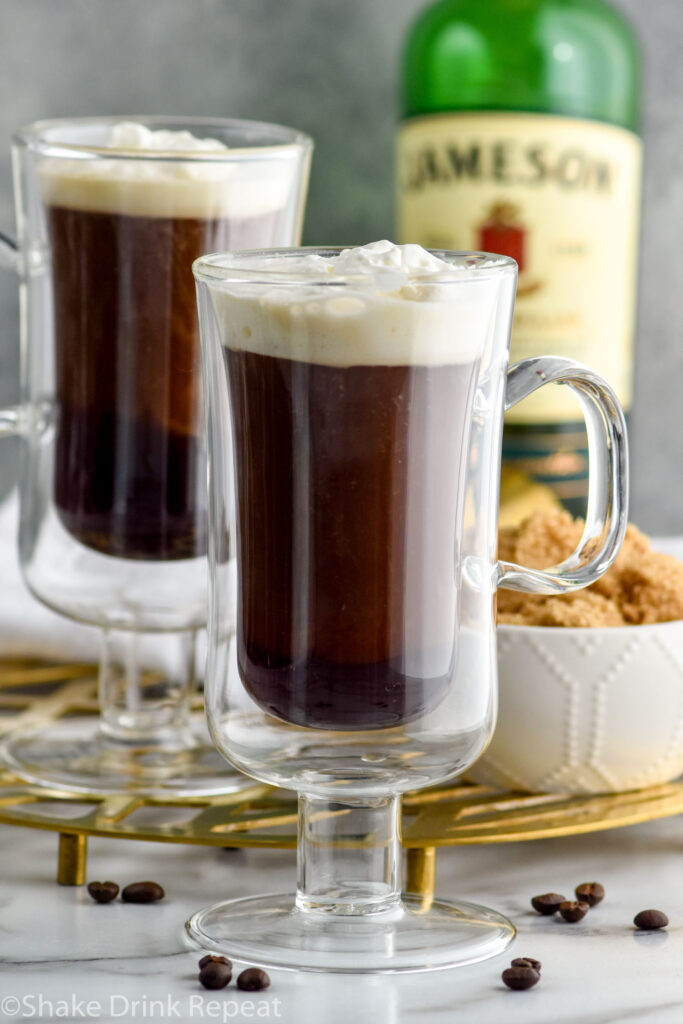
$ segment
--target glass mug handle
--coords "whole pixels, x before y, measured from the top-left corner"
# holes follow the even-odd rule
[[[21,406],[0,408],[0,436],[13,435],[20,433],[24,424],[25,411]],[[0,268],[7,269],[18,273],[20,269],[20,260],[19,251],[16,243],[5,234],[0,231]]]
[[[12,270],[17,270],[19,262],[19,254],[17,246],[15,242],[2,232],[0,232],[0,267]]]
[[[589,462],[588,504],[584,531],[576,550],[560,564],[545,570],[537,570],[503,561],[498,562],[497,586],[539,594],[561,594],[588,586],[608,569],[618,554],[626,530],[628,510],[628,443],[624,415],[615,393],[603,378],[588,367],[572,360],[554,356],[543,356],[524,360],[510,367],[507,374],[506,411],[547,383],[565,384],[575,392],[582,406],[588,438]]]

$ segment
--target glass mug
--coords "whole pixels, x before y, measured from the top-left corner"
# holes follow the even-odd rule
[[[282,126],[220,119],[155,117],[126,122],[111,117],[37,122],[17,132],[13,148],[19,246],[3,240],[0,253],[20,273],[22,304],[22,404],[0,414],[2,433],[21,433],[25,442],[20,481],[20,563],[30,593],[55,611],[104,631],[99,686],[101,720],[61,723],[9,738],[2,755],[15,773],[39,783],[86,791],[165,790],[188,794],[228,790],[244,784],[189,722],[189,702],[195,688],[196,635],[206,621],[206,449],[197,316],[191,261],[218,246],[295,245],[300,239],[312,143],[305,135]]]
[[[623,539],[627,506],[627,446],[623,415],[612,389],[592,371],[567,359],[541,356],[507,368],[516,274],[513,260],[482,254],[434,253],[445,265],[424,275],[351,262],[336,249],[217,254],[195,262],[208,415],[210,606],[206,705],[212,738],[228,760],[246,774],[299,792],[298,891],[225,902],[196,913],[186,927],[195,944],[258,963],[320,971],[400,971],[470,963],[502,951],[515,931],[499,914],[474,905],[399,893],[399,794],[443,782],[468,768],[487,745],[496,715],[495,598],[497,586],[557,594],[587,585],[610,567]],[[502,423],[504,410],[551,381],[570,387],[580,398],[590,437],[590,502],[582,543],[567,561],[544,572],[496,561]],[[363,251],[383,255],[394,247],[377,242]],[[237,631],[231,618],[236,578]]]

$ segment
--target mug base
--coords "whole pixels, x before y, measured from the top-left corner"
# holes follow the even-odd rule
[[[195,797],[236,792],[254,785],[253,780],[236,771],[218,754],[207,736],[203,736],[200,724],[182,734],[177,744],[125,743],[107,738],[101,730],[99,719],[62,721],[41,729],[10,736],[0,749],[0,757],[9,771],[23,779],[40,786],[91,795],[108,795],[127,792],[154,797]]]
[[[496,912],[471,903],[450,901],[417,894],[404,894],[398,909],[383,913],[349,916],[296,909],[294,895],[290,893],[246,898],[222,902],[193,914],[186,925],[186,937],[191,946],[265,966],[303,971],[339,973],[387,973],[420,972],[473,964],[503,953],[514,939],[515,929],[511,922]]]

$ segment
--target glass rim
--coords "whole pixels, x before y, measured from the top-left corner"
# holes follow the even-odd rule
[[[284,269],[280,266],[272,269],[262,265],[264,260],[276,258],[290,259],[316,255],[326,257],[338,256],[350,246],[307,246],[236,250],[207,254],[193,261],[192,270],[196,280],[209,283],[261,285],[265,286],[284,285],[307,285],[314,286],[374,284],[380,275],[402,272],[393,267],[369,268],[365,271],[343,274],[333,272],[323,275],[317,275],[302,271]],[[427,249],[429,253],[447,262],[453,269],[463,271],[459,275],[410,271],[410,281],[425,284],[460,284],[464,281],[483,280],[501,276],[516,276],[518,263],[507,256],[478,251]],[[250,268],[249,263],[257,264]]]
[[[174,163],[223,163],[243,159],[282,157],[288,149],[295,153],[311,151],[314,144],[312,138],[302,131],[275,123],[254,120],[199,116],[139,115],[112,115],[34,120],[16,130],[12,137],[13,143],[45,156],[61,158],[81,158],[88,157],[118,160],[156,161]],[[230,146],[224,151],[202,151],[115,149],[101,145],[91,145],[61,140],[58,136],[60,129],[98,127],[107,128],[123,122],[134,122],[152,129],[183,130],[193,131],[197,129],[231,131],[245,136],[244,144]]]

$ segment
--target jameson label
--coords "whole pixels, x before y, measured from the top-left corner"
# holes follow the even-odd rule
[[[520,268],[512,341],[512,361],[543,354],[563,355],[589,364],[612,384],[626,409],[631,405],[634,317],[641,163],[641,140],[627,130],[591,121],[525,113],[461,113],[418,117],[401,126],[398,143],[398,240],[433,248],[481,250],[513,256]],[[556,423],[581,419],[577,400],[567,388],[544,388],[506,416],[506,423]]]

